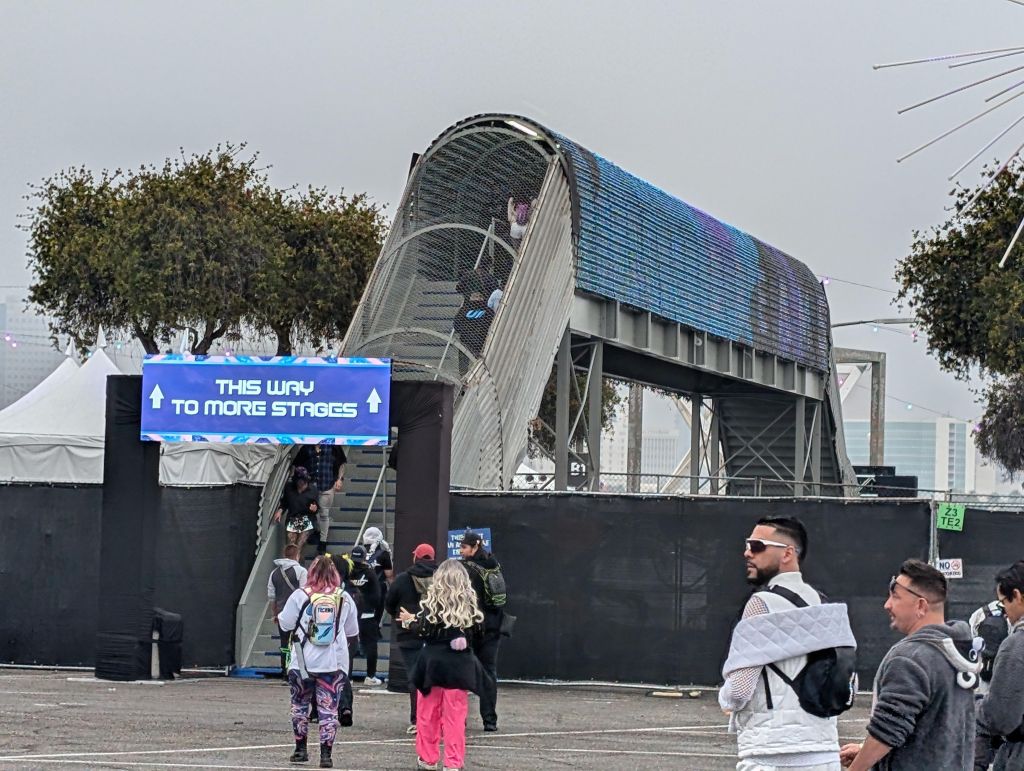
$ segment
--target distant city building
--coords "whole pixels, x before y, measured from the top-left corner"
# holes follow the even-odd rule
[[[973,426],[965,421],[946,417],[924,421],[885,421],[884,465],[895,466],[897,475],[916,475],[922,495],[928,495],[927,491],[966,493],[987,495],[999,492],[1006,487],[997,468],[981,457],[975,446]],[[869,465],[869,422],[864,420],[846,420],[844,424],[848,456],[854,465]]]
[[[63,361],[63,354],[54,348],[49,339],[50,331],[45,317],[26,309],[23,297],[10,294],[0,306],[0,328],[2,332],[0,339],[0,408],[7,406],[26,394],[53,371]]]

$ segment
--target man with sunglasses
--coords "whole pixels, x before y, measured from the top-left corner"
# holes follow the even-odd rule
[[[908,771],[920,769],[941,769],[945,771],[971,771],[973,764],[975,721],[973,693],[981,666],[973,649],[973,640],[968,625],[962,621],[945,622],[946,578],[940,571],[918,559],[905,560],[898,574],[890,579],[885,607],[893,628],[907,636],[892,647],[880,664],[874,679],[874,701],[864,744],[846,744],[841,750],[842,763],[855,771]]]
[[[809,548],[806,530],[798,519],[785,517],[765,517],[758,522],[743,545],[747,581],[757,587],[744,608],[743,617],[734,630],[729,655],[723,668],[725,683],[719,692],[719,703],[730,716],[730,731],[737,733],[738,757],[737,771],[837,771],[841,770],[836,719],[819,717],[803,710],[796,691],[782,676],[792,681],[806,665],[808,653],[834,647],[855,645],[845,604],[823,603],[818,592],[803,580],[800,568]]]

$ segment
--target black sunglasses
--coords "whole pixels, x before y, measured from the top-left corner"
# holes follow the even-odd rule
[[[897,586],[920,598],[932,603],[930,599],[924,595],[914,590],[907,585],[898,583],[897,576],[892,576],[890,580],[888,588],[890,596],[893,595],[894,591]]]

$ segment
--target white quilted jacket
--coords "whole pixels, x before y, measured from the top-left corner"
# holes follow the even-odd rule
[[[780,573],[769,582],[769,586],[780,585],[797,593],[808,603],[808,607],[798,609],[785,599],[769,592],[758,593],[769,607],[769,613],[741,620],[734,631],[729,655],[723,669],[724,678],[737,669],[774,663],[791,679],[805,666],[807,653],[829,647],[856,645],[849,623],[846,605],[837,603],[821,604],[816,591],[802,580],[800,573]],[[801,709],[796,692],[771,671],[767,669],[774,709],[768,710],[764,682],[760,678],[751,700],[732,715],[730,726],[738,735],[738,754],[740,758],[811,752],[838,752],[837,720],[812,716]]]

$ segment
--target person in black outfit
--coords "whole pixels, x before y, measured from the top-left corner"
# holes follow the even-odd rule
[[[339,701],[339,724],[345,728],[353,725],[353,707],[354,703],[351,677],[346,677]],[[332,560],[338,572],[340,580],[340,586],[355,603],[355,597],[358,593],[349,582],[350,565],[347,559],[342,555],[331,555]],[[349,645],[349,670],[351,674],[353,658],[353,650],[356,646]],[[316,709],[315,699],[312,708]]]
[[[460,375],[465,375],[470,365],[470,360],[464,350],[468,350],[474,357],[479,357],[483,348],[489,328],[494,318],[494,312],[487,304],[487,297],[478,292],[472,292],[469,297],[459,309],[453,323],[454,333],[458,335],[462,345],[459,349],[459,369]]]
[[[407,570],[396,577],[388,590],[384,606],[392,619],[398,619],[402,608],[414,616],[419,612],[421,600],[426,592],[436,568],[434,548],[428,544],[419,544],[413,552],[413,565]],[[412,679],[412,673],[423,647],[423,640],[411,630],[401,625],[392,626],[396,633],[395,640],[398,645],[407,674],[410,699],[410,726],[406,733],[414,734],[416,730],[416,689]]]
[[[485,732],[497,731],[497,662],[504,611],[502,607],[495,607],[489,602],[482,571],[500,568],[500,564],[483,546],[483,539],[479,534],[469,531],[463,535],[460,547],[460,554],[463,565],[467,571],[477,597],[478,605],[484,616],[483,633],[471,640],[473,650],[488,675],[484,680],[480,693],[480,712]]]
[[[342,492],[347,458],[344,448],[339,445],[318,445],[305,445],[296,456],[295,465],[304,467],[309,471],[311,482],[319,491],[316,525],[319,537],[318,554],[323,554],[327,552],[330,525],[330,513],[336,502],[336,496]]]
[[[287,512],[286,527],[287,543],[298,545],[301,551],[313,529],[312,519],[319,510],[318,504],[319,492],[311,483],[309,471],[304,466],[294,466],[292,482],[285,486],[279,506],[274,515],[273,522],[280,522],[283,512]]]
[[[362,546],[355,546],[349,554],[353,564],[348,582],[358,590],[359,596],[355,598],[359,615],[360,643],[366,663],[366,677],[364,682],[377,686],[380,682],[376,677],[376,671],[378,654],[377,645],[381,637],[379,624],[376,618],[377,608],[380,603],[381,589],[375,570],[368,564],[366,549]]]

